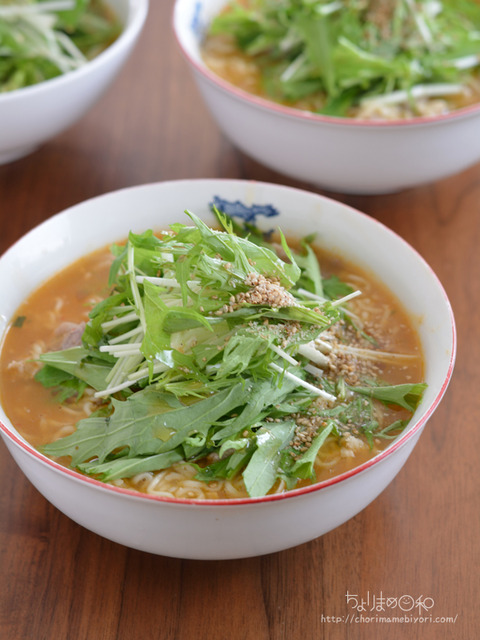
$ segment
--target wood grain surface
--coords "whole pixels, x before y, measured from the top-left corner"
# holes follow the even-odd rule
[[[384,222],[414,246],[432,266],[447,289],[456,317],[459,338],[456,370],[446,396],[426,428],[414,452],[396,479],[370,506],[346,524],[316,540],[285,552],[245,560],[214,562],[186,561],[145,554],[108,541],[71,522],[37,493],[16,466],[2,442],[0,448],[0,640],[266,640],[373,639],[472,640],[479,637],[479,580],[480,322],[480,164],[458,175],[427,186],[386,196],[348,196],[326,193]],[[171,32],[172,0],[152,0],[147,25],[131,59],[101,101],[76,125],[28,157],[0,168],[0,253],[32,227],[68,206],[102,193],[137,184],[180,178],[217,177],[257,179],[312,189],[266,169],[236,150],[219,132],[203,104]],[[398,618],[390,623],[374,617]]]

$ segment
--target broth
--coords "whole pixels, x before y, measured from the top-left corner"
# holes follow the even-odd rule
[[[36,448],[73,432],[78,421],[88,416],[102,404],[102,400],[94,397],[92,389],[87,389],[81,401],[58,402],[54,392],[38,383],[33,376],[41,366],[36,360],[40,353],[65,346],[79,323],[87,321],[90,309],[108,293],[107,281],[112,258],[105,248],[83,258],[66,268],[34,291],[16,312],[3,343],[0,360],[0,396],[6,413],[21,435]],[[362,295],[349,303],[349,309],[361,326],[377,341],[376,350],[406,355],[393,362],[379,360],[367,366],[370,372],[391,385],[422,380],[423,364],[419,339],[410,320],[389,291],[382,285],[338,257],[321,252],[319,256],[323,275],[334,274],[343,281],[362,291]],[[205,498],[210,499],[247,497],[241,475],[230,480],[206,482],[195,479],[196,469],[187,463],[177,463],[163,471],[141,473],[131,478],[113,480],[111,484],[148,493],[179,498]],[[374,456],[388,444],[389,440],[374,437],[371,445],[355,429],[339,437],[329,436],[315,462],[316,481],[327,479],[353,468]],[[356,365],[355,358],[345,357],[339,344],[337,356],[331,359],[328,375],[333,376],[341,369],[347,380],[355,384],[355,373],[351,373],[351,364]],[[410,413],[400,407],[384,406],[379,403],[376,409],[380,426],[396,420],[408,420]],[[280,492],[286,489],[284,481],[279,481],[271,492]],[[57,458],[59,462],[68,466],[69,458]],[[362,347],[364,343],[352,335],[353,341]],[[311,481],[301,481],[298,487]]]

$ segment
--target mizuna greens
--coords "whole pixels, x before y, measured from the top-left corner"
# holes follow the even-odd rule
[[[120,34],[120,25],[101,0],[0,0],[0,92],[5,92],[33,85],[79,68],[109,45]]]
[[[212,230],[193,213],[187,212],[193,226],[174,224],[159,237],[151,231],[138,235],[131,232],[125,245],[113,245],[114,260],[110,272],[111,293],[93,308],[84,330],[81,345],[39,356],[43,366],[35,376],[43,385],[53,388],[62,401],[79,399],[87,387],[94,388],[99,410],[77,424],[75,432],[41,447],[50,456],[70,456],[72,467],[107,482],[168,468],[182,460],[196,468],[196,478],[208,482],[242,476],[248,495],[256,497],[269,493],[281,479],[288,490],[305,481],[315,482],[314,461],[326,442],[354,434],[368,443],[394,437],[402,430],[421,399],[425,383],[389,385],[373,375],[369,362],[402,357],[375,349],[374,341],[357,329],[355,314],[349,310],[349,301],[361,294],[335,277],[323,278],[310,238],[304,239],[299,250],[293,252],[280,232],[278,243],[271,243],[251,225],[246,231],[216,210],[220,230]],[[351,349],[348,344],[337,344],[338,334],[346,331],[359,336],[354,358],[360,363],[355,378],[329,369],[332,352]],[[403,417],[381,425],[378,421],[377,403],[396,406]]]
[[[233,36],[238,47],[260,67],[264,90],[272,99],[289,103],[320,95],[319,113],[341,116],[351,115],[362,105],[408,105],[413,116],[418,112],[419,100],[427,98],[460,98],[473,93],[474,101],[479,97],[478,74],[480,59],[480,3],[473,0],[231,0],[228,9],[213,20],[209,34]]]

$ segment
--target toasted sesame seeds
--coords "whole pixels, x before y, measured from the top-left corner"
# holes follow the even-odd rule
[[[281,286],[277,279],[273,278],[267,278],[260,274],[250,273],[245,280],[245,284],[251,288],[248,291],[239,293],[235,296],[230,296],[228,304],[224,304],[221,308],[215,311],[215,315],[220,316],[227,313],[231,313],[244,304],[260,305],[275,308],[287,307],[296,305],[295,299],[285,288]],[[265,323],[268,324],[268,319],[266,319]]]

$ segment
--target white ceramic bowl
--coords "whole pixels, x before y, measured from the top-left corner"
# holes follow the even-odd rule
[[[179,44],[187,60],[206,103],[218,125],[226,136],[245,153],[271,168],[288,176],[331,190],[340,192],[370,194],[396,191],[446,177],[467,168],[480,160],[480,104],[441,116],[390,122],[357,121],[345,118],[326,117],[285,107],[251,95],[224,81],[206,67],[200,55],[200,43],[211,20],[228,0],[175,0],[173,26]]]
[[[304,235],[318,231],[318,244],[346,256],[360,267],[376,274],[393,290],[410,314],[417,320],[426,362],[427,391],[407,430],[382,453],[351,471],[308,488],[263,498],[213,501],[168,499],[143,495],[104,484],[58,465],[36,451],[20,436],[0,406],[0,432],[6,445],[24,473],[47,499],[76,522],[105,537],[128,546],[154,553],[183,558],[218,559],[254,556],[277,551],[308,541],[340,525],[363,509],[387,486],[405,462],[446,389],[452,372],[455,354],[455,329],[453,315],[444,290],[427,264],[406,242],[377,221],[342,204],[309,192],[265,183],[230,180],[180,180],[125,189],[87,201],[51,218],[28,233],[0,258],[0,340],[9,321],[24,298],[47,278],[74,260],[95,249],[126,236],[130,229],[139,232],[149,228],[163,228],[175,221],[185,222],[184,210],[188,208],[208,222],[214,223],[208,206],[215,196],[249,205],[273,205],[279,216],[255,220],[265,230],[280,226],[287,234]]]
[[[32,86],[0,94],[0,164],[7,163],[27,155],[48,140],[65,130],[83,116],[86,112],[100,97],[112,82],[131,52],[141,32],[148,10],[148,0],[106,0],[123,25],[123,31],[116,41],[99,55],[80,68],[68,73]]]

